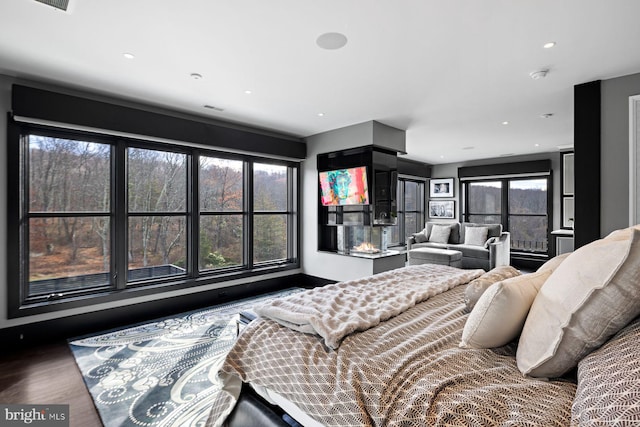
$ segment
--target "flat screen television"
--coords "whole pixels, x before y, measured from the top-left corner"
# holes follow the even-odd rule
[[[321,202],[323,206],[350,205],[369,205],[369,197],[366,166],[361,166],[352,168],[320,172],[319,177],[321,192]]]

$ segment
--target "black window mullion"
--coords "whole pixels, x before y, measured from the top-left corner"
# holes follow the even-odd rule
[[[199,180],[199,155],[196,153],[191,155],[187,155],[187,176],[186,191],[187,189],[186,202],[186,231],[186,257],[187,259],[185,264],[188,277],[199,277]]]
[[[253,219],[254,215],[254,187],[253,183],[254,179],[253,162],[245,161],[244,164],[244,190],[245,216],[244,214],[245,223],[243,240],[245,251],[247,269],[253,269],[253,258],[254,254],[253,245],[253,237],[254,223]]]
[[[112,250],[112,279],[116,288],[120,290],[125,289],[127,284],[128,268],[128,217],[127,168],[126,143],[123,141],[118,141],[111,153],[115,152],[112,168],[112,200],[114,200],[112,210],[115,218],[112,230],[112,237],[113,241]]]

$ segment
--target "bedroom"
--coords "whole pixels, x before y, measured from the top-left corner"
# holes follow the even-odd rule
[[[439,158],[440,153],[433,157],[435,150],[418,135],[419,124],[396,116],[393,110],[403,111],[409,109],[422,98],[427,97],[423,89],[417,89],[407,85],[400,85],[400,80],[413,81],[429,80],[438,81],[451,88],[449,96],[445,93],[434,95],[427,109],[429,120],[437,120],[439,112],[433,110],[433,105],[446,107],[455,112],[453,121],[442,121],[455,129],[460,121],[473,122],[484,120],[469,116],[477,105],[481,104],[487,95],[479,89],[471,90],[458,81],[479,80],[486,83],[494,80],[483,80],[482,76],[507,82],[520,78],[530,88],[525,96],[509,100],[508,108],[503,106],[501,115],[495,112],[491,124],[480,123],[480,129],[489,128],[489,136],[507,132],[509,148],[486,154],[479,153],[482,147],[478,136],[475,150],[459,150],[477,165],[481,158],[496,159],[503,153],[514,152],[513,140],[521,141],[523,153],[534,151],[533,144],[525,145],[524,138],[513,137],[523,131],[512,118],[510,125],[501,125],[505,111],[525,103],[535,105],[537,113],[552,112],[556,113],[552,126],[556,131],[548,138],[552,144],[544,152],[557,153],[557,146],[573,143],[572,93],[574,85],[591,81],[602,79],[602,126],[601,139],[602,149],[597,155],[587,154],[590,159],[600,159],[599,187],[603,189],[600,200],[589,199],[597,204],[598,208],[589,207],[581,211],[584,219],[580,220],[584,230],[592,235],[603,236],[615,229],[628,225],[628,112],[628,96],[640,94],[640,65],[634,55],[624,53],[637,51],[638,29],[626,19],[637,15],[634,2],[623,2],[612,10],[607,5],[595,2],[585,7],[584,16],[579,14],[583,6],[576,4],[563,6],[563,11],[542,12],[539,5],[527,7],[507,7],[501,2],[493,2],[488,6],[476,6],[466,3],[459,20],[453,20],[461,27],[477,16],[483,17],[481,26],[471,28],[480,31],[491,24],[498,24],[496,32],[482,40],[487,44],[482,46],[473,45],[476,51],[462,50],[462,43],[470,38],[468,34],[460,40],[455,39],[455,47],[468,56],[469,61],[463,61],[454,51],[444,52],[441,67],[434,70],[435,75],[428,74],[423,68],[415,67],[410,63],[406,67],[403,61],[407,61],[416,56],[411,51],[392,57],[398,66],[385,69],[375,66],[377,62],[367,49],[368,66],[367,73],[373,79],[388,81],[389,85],[375,98],[367,91],[357,92],[353,100],[329,103],[331,97],[335,98],[348,89],[341,86],[322,86],[321,90],[329,97],[328,104],[310,105],[308,87],[291,85],[290,95],[293,99],[290,109],[302,109],[296,99],[304,98],[305,111],[311,118],[296,120],[302,123],[321,120],[321,124],[311,124],[309,130],[290,130],[289,126],[275,127],[276,131],[304,136],[315,135],[325,131],[375,119],[408,130],[407,150],[412,158],[434,165],[433,177],[453,176],[450,165],[464,161],[451,158],[446,159],[446,163]],[[213,91],[215,99],[202,99],[196,95],[202,91],[197,84],[215,81],[216,75],[199,67],[200,62],[188,63],[183,61],[165,60],[159,66],[142,69],[147,73],[158,73],[159,80],[167,73],[181,77],[165,77],[164,81],[179,80],[184,86],[179,90],[197,100],[197,108],[186,106],[180,93],[176,95],[166,95],[170,101],[156,100],[145,100],[147,94],[135,93],[135,88],[117,93],[106,93],[110,81],[107,77],[97,82],[87,82],[88,78],[95,70],[79,74],[72,69],[80,67],[78,59],[82,54],[91,52],[98,41],[88,37],[89,43],[81,37],[61,33],[57,46],[75,46],[71,53],[77,59],[64,62],[53,49],[47,48],[53,62],[54,69],[42,75],[37,75],[38,56],[44,61],[44,53],[17,62],[15,68],[9,68],[9,59],[16,60],[20,51],[29,46],[36,52],[43,51],[38,45],[44,39],[33,34],[21,41],[22,32],[15,29],[18,22],[37,22],[50,29],[49,19],[62,20],[71,19],[83,10],[79,4],[70,3],[70,13],[58,12],[35,2],[22,0],[3,3],[2,8],[3,23],[2,28],[10,33],[3,36],[0,46],[2,83],[2,97],[0,101],[3,111],[11,111],[11,84],[18,83],[52,89],[60,88],[100,97],[123,99],[128,103],[145,106],[151,104],[156,108],[163,108],[210,119],[239,121],[251,126],[265,127],[267,122],[255,109],[244,117],[235,116],[238,106],[220,105],[227,113],[203,113],[200,105],[206,103],[216,106],[223,89],[218,86]],[[312,161],[304,162],[300,174],[305,185],[301,208],[305,215],[301,222],[300,270],[292,270],[282,276],[300,273],[310,276],[336,280],[361,275],[366,268],[360,261],[317,253],[316,228],[317,224],[312,214],[310,219],[306,212],[314,212],[316,201],[314,160],[317,152],[334,151],[333,147],[318,147],[308,143],[307,155]],[[51,321],[46,327],[66,328],[74,326],[65,324],[66,315],[42,314],[27,318],[10,318],[7,314],[8,283],[4,278],[0,300],[0,326],[3,335],[9,341],[17,341],[21,332],[27,341],[38,330],[39,322]],[[518,76],[498,74],[494,68],[506,67],[510,71],[514,69],[508,66],[509,58],[503,58],[498,54],[506,52],[490,53],[491,47],[501,34],[510,32],[503,26],[512,25],[514,21],[522,25],[521,32],[528,30],[539,42],[532,42],[526,51],[521,51],[521,39],[514,37],[513,44],[505,43],[508,52],[514,55],[513,63],[518,66]],[[85,314],[87,319],[94,319],[105,325],[123,320],[122,316],[127,315],[126,304],[111,303],[98,310],[90,305],[63,314]],[[312,34],[309,48],[322,52],[316,55],[343,54],[348,50],[329,52],[320,51],[314,44],[316,36],[324,31],[330,31],[335,27],[348,34],[346,18],[339,18],[340,13],[326,13],[308,29]],[[238,15],[233,23],[237,26],[235,34],[238,40],[242,40],[241,34],[250,24],[260,28],[261,16],[279,15],[275,7],[264,10],[252,5],[240,11],[250,16],[244,24]],[[411,7],[417,7],[414,2],[404,2],[404,8],[396,15],[381,5],[379,10],[371,11],[373,22],[385,24],[388,16],[391,28],[405,27],[400,20],[410,14]],[[529,99],[531,92],[542,91],[540,84],[561,84],[557,90],[564,101],[560,110],[550,111],[545,101]],[[376,83],[362,82],[355,68],[344,68],[340,66],[327,71],[317,79],[332,77],[340,79],[340,75],[355,89],[375,87]],[[255,101],[261,91],[255,87],[261,83],[260,76],[255,76],[255,83],[241,89],[242,98],[238,102],[245,104],[258,103],[265,111],[274,105],[279,107],[281,103],[277,95],[270,95],[269,103]],[[570,79],[560,83],[563,69],[553,69],[554,61],[564,66],[563,58],[570,56],[566,49],[581,53],[577,57],[582,61]],[[131,62],[118,62],[117,66],[125,75],[122,80],[136,78],[135,85],[142,88],[145,80],[151,77],[146,74],[139,75],[131,70],[130,65],[139,63],[142,59],[140,55]],[[394,44],[419,35],[412,33],[403,33],[399,39],[387,39],[368,26],[366,34],[370,33],[378,45],[392,52]],[[158,297],[148,297],[149,302],[142,311],[140,317],[172,309],[171,304],[165,299]],[[301,31],[300,27],[304,27],[309,11],[303,8],[294,19],[280,18],[283,30]],[[425,23],[415,23],[415,28],[429,27],[433,33],[428,33],[423,40],[437,40],[438,31],[448,34],[442,24],[433,18]],[[101,11],[98,28],[109,32],[108,23],[119,22],[122,18],[115,9]],[[272,55],[276,61],[287,61],[287,55],[276,55],[269,47],[267,38],[254,49],[264,52],[260,59]],[[544,80],[534,81],[527,74],[542,66],[550,66],[550,73]],[[275,92],[291,78],[293,73],[287,73],[278,78],[270,75]],[[8,252],[7,245],[3,244],[0,268],[6,278]],[[355,21],[360,14],[357,4],[342,10],[345,17],[350,15]],[[6,212],[6,207],[2,211],[2,241],[7,243]],[[616,69],[612,68],[615,61],[608,55],[619,52],[625,61]],[[457,18],[457,7],[444,9],[440,17]],[[540,44],[555,39],[559,44],[548,52],[544,52]],[[615,30],[604,31],[600,34],[590,30],[604,24],[615,26]],[[137,49],[122,43],[113,54],[121,56],[123,52]],[[433,5],[420,7],[413,19],[424,17]],[[529,120],[534,123],[528,127],[534,128],[543,126],[537,114],[533,114]],[[2,201],[6,204],[6,176],[2,176]],[[190,58],[207,51],[206,45],[195,52],[183,53]],[[456,76],[446,74],[447,67],[458,64]],[[0,134],[6,135],[6,115],[2,115]],[[150,15],[161,21],[166,19],[159,9],[154,7],[156,15]],[[287,39],[287,31],[276,32],[278,42]],[[459,145],[460,149],[470,145],[466,136],[453,135],[465,141]],[[543,31],[546,26],[535,23],[545,23],[556,32],[550,36]],[[562,33],[571,47],[563,47],[561,39],[554,35]],[[134,38],[136,24],[128,24],[129,37]],[[203,78],[197,81],[190,78],[192,72],[200,72]],[[385,104],[382,100],[393,100],[387,107],[390,111],[376,109]],[[568,24],[576,19],[574,12],[582,22],[580,27]],[[524,21],[524,17],[537,16],[528,27]],[[354,34],[346,48],[357,45],[354,28]],[[188,26],[185,35],[193,36],[194,27]],[[421,58],[422,66],[429,68],[428,58]],[[555,60],[542,56],[548,54],[562,56]],[[324,268],[329,263],[335,267],[328,273]],[[228,72],[222,76],[226,79],[231,79],[234,73]],[[397,78],[397,68],[401,68],[406,71]],[[365,111],[359,104],[366,104],[373,108]],[[581,38],[595,44],[578,43]],[[345,272],[345,276],[339,277],[333,272]],[[546,12],[553,16],[549,20],[545,19]],[[307,182],[314,188],[310,191],[306,188]],[[210,37],[224,37],[214,32]],[[98,52],[97,56],[103,58],[107,54]],[[460,109],[460,105],[466,105],[470,110]],[[144,12],[136,11],[132,15],[139,16]],[[3,151],[1,158],[6,162],[7,157]],[[97,58],[95,64],[102,64],[102,59]],[[239,296],[230,291],[228,297]],[[553,53],[554,48],[556,52],[565,50],[564,54]],[[599,60],[592,59],[596,51]],[[344,73],[338,73],[336,69],[345,69]],[[145,89],[152,93],[160,89]],[[254,92],[246,95],[243,91],[250,90]],[[216,295],[210,295],[210,299],[215,301]],[[324,111],[325,117],[316,116]],[[421,146],[427,146],[426,150],[420,151]],[[595,36],[602,36],[599,40],[594,40]],[[248,63],[244,70],[252,68]],[[294,28],[288,27],[285,23],[290,23]],[[484,73],[485,69],[495,73]],[[313,181],[307,178],[313,174]],[[238,70],[235,75],[243,75]],[[344,144],[338,148],[348,148]],[[161,39],[170,45],[170,41]],[[163,46],[154,46],[157,50]],[[550,96],[557,94],[553,90]],[[479,92],[482,96],[473,96]],[[104,314],[104,318],[100,318],[100,313]],[[594,218],[589,225],[589,218]],[[117,308],[121,310],[104,310]],[[77,43],[71,43],[74,38]]]

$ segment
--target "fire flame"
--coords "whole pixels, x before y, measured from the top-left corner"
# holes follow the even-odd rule
[[[379,252],[379,248],[378,250],[372,243],[368,242],[363,242],[363,243],[353,248],[355,251],[364,252],[375,253]]]

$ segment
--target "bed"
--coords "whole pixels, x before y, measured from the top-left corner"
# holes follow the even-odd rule
[[[493,271],[465,270],[439,265],[410,266],[366,278],[313,289],[260,309],[262,315],[244,329],[218,374],[224,390],[214,403],[208,425],[223,425],[243,386],[249,385],[268,401],[279,405],[303,426],[383,426],[462,425],[503,426],[636,425],[640,419],[640,319],[640,231],[631,228],[609,236],[591,247],[550,261],[533,274],[504,277],[494,274],[493,282],[486,283]],[[583,284],[572,285],[570,276],[579,281],[592,273],[589,291]],[[614,293],[623,301],[603,310],[602,297],[611,306]],[[560,324],[560,337],[550,336],[555,324]],[[468,302],[474,288],[478,295],[472,307]],[[586,262],[596,256],[607,266]],[[556,353],[549,357],[545,349],[550,344]],[[571,340],[582,333],[582,346]],[[576,321],[590,328],[571,328]],[[583,310],[585,305],[607,316]],[[475,289],[484,280],[484,293]],[[546,319],[552,306],[554,319]]]

